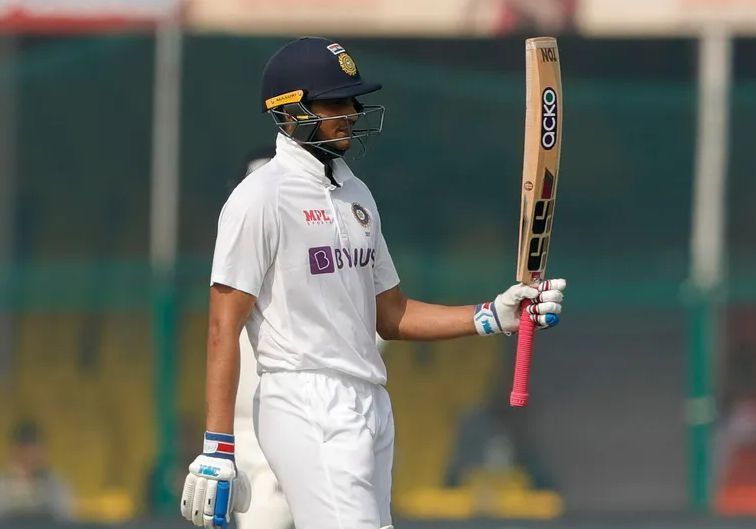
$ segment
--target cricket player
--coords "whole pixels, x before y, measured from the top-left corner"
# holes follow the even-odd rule
[[[207,413],[204,451],[190,466],[180,505],[182,515],[199,527],[223,527],[233,511],[245,511],[251,503],[246,475],[235,468],[234,405],[240,369],[239,336],[245,327],[257,358],[260,381],[254,402],[254,423],[260,445],[286,497],[297,529],[392,529],[390,501],[394,424],[386,383],[386,370],[373,338],[376,331],[386,340],[436,340],[471,335],[509,334],[518,330],[520,301],[531,298],[530,317],[542,328],[558,324],[566,281],[557,278],[534,286],[515,284],[489,302],[464,306],[427,304],[404,296],[382,231],[380,214],[368,187],[353,174],[343,157],[350,148],[381,132],[384,108],[362,104],[357,98],[380,89],[381,85],[363,80],[354,60],[340,44],[323,38],[307,37],[288,43],[270,58],[262,75],[262,105],[278,127],[275,158],[248,176],[232,193],[220,214],[211,278],[208,342]]]

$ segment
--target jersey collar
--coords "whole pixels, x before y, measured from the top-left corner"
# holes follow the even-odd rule
[[[327,187],[334,187],[325,173],[325,165],[314,156],[295,141],[289,138],[283,134],[279,133],[276,140],[276,158],[280,159],[283,163],[291,168],[303,173],[307,176],[315,178],[317,181]],[[351,171],[343,160],[339,159],[335,159],[332,163],[333,169],[333,178],[340,186],[348,179],[352,177]]]

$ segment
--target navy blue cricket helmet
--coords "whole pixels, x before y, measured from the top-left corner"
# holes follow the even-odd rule
[[[343,154],[326,145],[334,140],[316,140],[318,127],[325,119],[350,119],[355,121],[350,138],[359,140],[364,147],[363,138],[381,133],[385,107],[374,105],[363,105],[355,98],[381,89],[381,84],[363,80],[354,60],[339,43],[321,37],[303,37],[286,44],[271,57],[264,68],[261,85],[262,110],[271,114],[280,131],[302,144],[315,146],[330,154],[339,156]],[[313,101],[351,98],[355,100],[356,114],[323,118],[313,113],[307,104]]]

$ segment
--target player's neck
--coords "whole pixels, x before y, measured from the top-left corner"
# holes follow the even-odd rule
[[[331,184],[337,187],[340,187],[340,185],[333,176],[333,167],[332,163],[334,159],[340,157],[339,155],[327,151],[323,149],[312,146],[304,146],[306,150],[322,163],[324,166],[325,176],[330,180]]]

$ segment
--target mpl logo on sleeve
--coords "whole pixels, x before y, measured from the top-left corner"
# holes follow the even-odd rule
[[[333,223],[333,220],[326,211],[327,210],[320,209],[316,210],[303,210],[305,221],[307,225],[316,224],[329,224]]]
[[[556,91],[550,87],[546,87],[542,94],[542,116],[541,139],[541,144],[544,149],[551,150],[556,143],[557,136],[558,112],[558,103]]]

